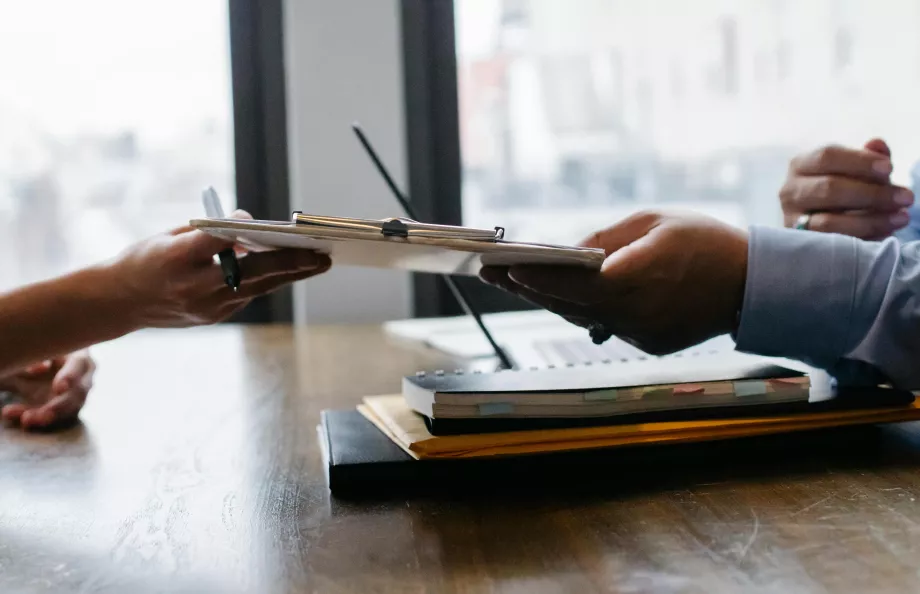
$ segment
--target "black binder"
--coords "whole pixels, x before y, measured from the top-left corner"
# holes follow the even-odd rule
[[[323,410],[318,431],[328,487],[337,498],[360,499],[415,495],[434,492],[454,496],[465,493],[486,497],[501,491],[525,491],[529,492],[570,491],[582,488],[596,489],[605,483],[619,489],[653,485],[660,487],[665,482],[693,481],[712,474],[736,477],[742,474],[787,473],[799,464],[814,464],[823,469],[831,457],[846,462],[877,455],[885,428],[877,425],[854,426],[732,439],[730,448],[722,441],[673,445],[636,446],[607,449],[508,457],[447,460],[415,460],[382,433],[356,410]]]

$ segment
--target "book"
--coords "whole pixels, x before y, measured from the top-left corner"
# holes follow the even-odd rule
[[[601,364],[517,371],[509,370],[491,373],[438,372],[430,373],[422,372],[403,379],[403,396],[412,409],[430,419],[569,419],[609,417],[653,412],[746,407],[783,403],[808,402],[810,397],[810,379],[806,373],[777,365],[761,357],[737,356],[704,356],[669,359],[635,359]]]

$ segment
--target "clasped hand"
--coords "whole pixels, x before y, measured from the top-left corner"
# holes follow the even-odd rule
[[[882,139],[872,139],[861,150],[832,144],[798,156],[792,160],[787,178],[779,193],[786,227],[792,227],[801,215],[811,214],[808,230],[837,233],[868,240],[882,240],[910,223],[906,209],[912,205],[915,197],[910,189],[890,183],[892,170],[891,151]]]

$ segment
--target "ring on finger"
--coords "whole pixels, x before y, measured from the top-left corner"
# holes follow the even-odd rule
[[[794,229],[801,230],[809,230],[809,227],[812,214],[810,213],[806,213],[799,216],[796,220],[794,225]]]

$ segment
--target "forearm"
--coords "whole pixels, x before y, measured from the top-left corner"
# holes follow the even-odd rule
[[[830,372],[846,383],[874,383],[889,381],[908,389],[920,389],[920,242],[902,244],[892,239],[883,243],[867,242],[839,235],[755,228],[752,232],[749,254],[749,271],[737,340],[740,350],[799,359]]]
[[[111,290],[113,271],[104,265],[81,270],[65,276],[19,288],[0,296],[0,376],[35,362],[61,355],[122,336],[136,329],[131,319],[130,305],[123,296]]]

